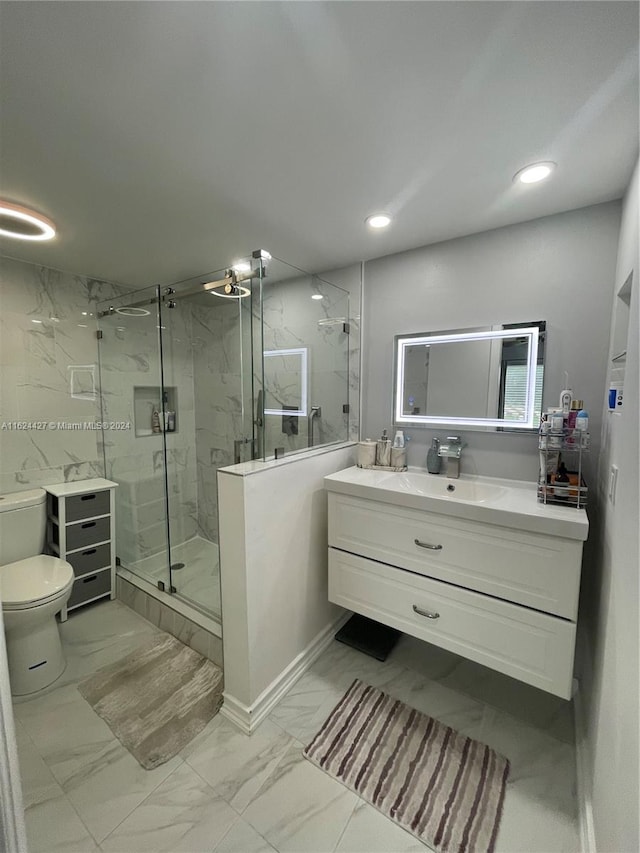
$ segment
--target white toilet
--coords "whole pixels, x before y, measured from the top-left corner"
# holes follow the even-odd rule
[[[19,696],[36,692],[48,686],[62,674],[66,665],[57,622],[55,616],[67,602],[71,594],[74,578],[73,568],[69,563],[53,556],[43,555],[46,532],[46,492],[41,489],[27,491],[0,496],[0,598],[2,605],[12,694]]]

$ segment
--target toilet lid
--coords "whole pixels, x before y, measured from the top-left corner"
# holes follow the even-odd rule
[[[17,609],[44,603],[60,594],[73,582],[74,575],[72,566],[67,562],[55,557],[46,555],[38,555],[0,566],[0,599],[4,609]]]

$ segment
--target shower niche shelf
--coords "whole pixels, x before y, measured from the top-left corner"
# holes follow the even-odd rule
[[[159,412],[160,426],[160,433],[165,431],[171,433],[177,432],[179,424],[178,417],[178,395],[176,386],[165,386],[164,390],[159,386],[134,386],[133,391],[134,429],[135,437],[146,437],[158,434],[153,432],[152,418],[154,409]],[[165,430],[163,423],[163,394],[165,418],[167,413],[173,413],[173,429],[168,428]]]

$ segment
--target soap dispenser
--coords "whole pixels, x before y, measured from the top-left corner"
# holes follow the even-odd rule
[[[427,456],[427,469],[429,473],[438,474],[441,472],[441,458],[439,454],[440,441],[437,437],[433,437],[431,446],[428,451]]]

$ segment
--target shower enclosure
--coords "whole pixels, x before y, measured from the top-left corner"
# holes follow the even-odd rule
[[[217,469],[244,461],[265,459],[348,439],[349,300],[347,292],[317,276],[311,276],[260,251],[233,266],[165,287],[150,287],[97,306],[103,431],[102,437],[106,476],[118,483],[116,494],[117,561],[135,577],[153,585],[160,593],[175,596],[209,618],[221,621],[218,540]],[[110,423],[129,423],[129,429],[109,429]]]

